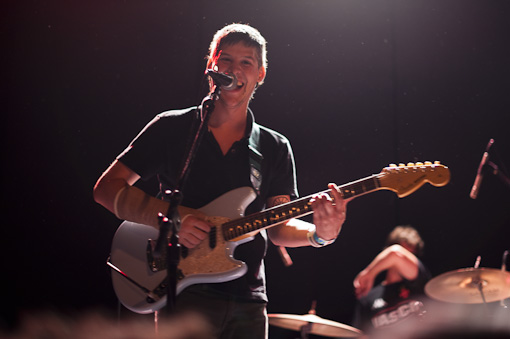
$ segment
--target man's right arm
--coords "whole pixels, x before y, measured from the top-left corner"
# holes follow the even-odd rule
[[[151,196],[145,193],[132,185],[141,177],[117,159],[112,164],[102,175],[98,180],[93,191],[94,200],[116,215],[120,219],[127,220],[156,227],[159,227],[158,212],[165,214],[168,209],[169,203]]]
[[[128,185],[131,186],[141,177],[118,160],[115,160],[101,176],[96,183],[93,190],[94,200],[106,208],[114,214],[114,203],[117,193]]]
[[[139,180],[140,176],[117,159],[103,174],[98,180],[94,188],[94,200],[116,215],[120,219],[127,220],[138,223],[152,226],[159,229],[160,219],[158,216],[159,212],[166,216],[169,207],[169,203],[165,201],[152,197],[136,187],[132,186],[135,182]],[[210,225],[199,217],[191,214],[187,215],[181,215],[182,219],[182,223],[179,232],[179,242],[190,249],[196,246],[207,237],[207,234],[210,230]]]

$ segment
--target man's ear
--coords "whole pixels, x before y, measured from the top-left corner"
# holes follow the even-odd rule
[[[264,82],[263,81],[266,75],[266,71],[265,67],[261,66],[259,69],[259,72],[258,83]]]

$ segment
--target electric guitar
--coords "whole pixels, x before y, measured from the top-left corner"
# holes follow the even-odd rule
[[[304,216],[313,212],[310,202],[311,195],[244,217],[245,208],[255,199],[256,194],[251,187],[241,187],[226,193],[205,206],[197,210],[179,206],[180,215],[192,214],[213,224],[209,237],[196,247],[191,249],[181,247],[181,257],[179,262],[176,294],[191,285],[201,283],[217,283],[233,280],[245,274],[247,270],[246,264],[233,258],[233,254],[236,247],[251,240],[260,231],[294,218]],[[160,259],[156,261],[152,255],[152,247],[160,232],[153,227],[124,220],[115,233],[110,257],[107,264],[113,269],[112,280],[115,292],[122,304],[133,312],[145,314],[160,310],[166,303],[166,263]],[[392,190],[401,198],[411,194],[427,182],[435,186],[445,186],[450,180],[449,168],[437,162],[391,165],[383,169],[380,173],[339,186],[343,198],[351,198],[379,190]],[[331,193],[329,189],[322,193]]]

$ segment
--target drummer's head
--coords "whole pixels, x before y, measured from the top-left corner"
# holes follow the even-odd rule
[[[395,227],[393,231],[388,235],[385,248],[395,244],[398,244],[405,248],[414,254],[420,256],[423,254],[424,242],[416,229],[408,225],[403,226],[399,226]]]

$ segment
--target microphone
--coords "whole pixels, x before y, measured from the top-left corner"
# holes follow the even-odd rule
[[[212,79],[216,85],[221,87],[224,90],[232,90],[236,88],[237,88],[237,79],[235,75],[233,73],[232,75],[220,72],[211,69],[207,69],[206,74]]]
[[[476,199],[478,194],[479,190],[483,177],[483,168],[488,160],[489,156],[488,152],[484,152],[482,159],[478,168],[477,174],[473,185],[470,194],[471,199]]]
[[[476,199],[480,188],[483,177],[483,169],[487,162],[489,158],[489,154],[488,152],[490,148],[494,142],[494,139],[490,139],[490,140],[482,157],[480,164],[478,168],[476,177],[470,193],[470,197],[473,199]]]

